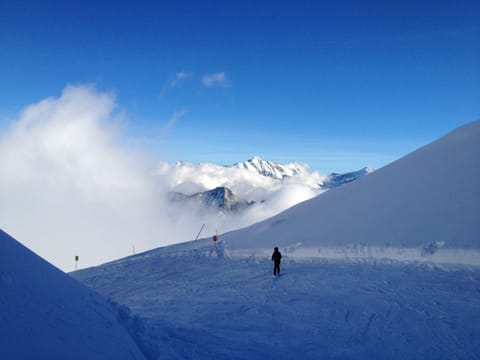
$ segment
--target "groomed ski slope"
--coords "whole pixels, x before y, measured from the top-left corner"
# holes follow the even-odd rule
[[[480,359],[480,270],[474,267],[456,266],[440,267],[433,264],[389,261],[295,261],[285,257],[280,278],[271,277],[271,261],[265,258],[231,259],[217,254],[209,240],[175,246],[175,252],[170,248],[159,249],[104,265],[76,272],[73,276],[112,300],[130,308],[133,316],[130,326],[130,332],[136,333],[137,342],[147,359]]]

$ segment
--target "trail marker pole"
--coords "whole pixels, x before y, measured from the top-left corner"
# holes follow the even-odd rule
[[[218,236],[216,235],[214,235],[212,239],[214,243],[216,253],[218,254],[217,244]]]
[[[202,231],[205,225],[206,224],[202,224],[202,226],[195,239],[196,240],[198,240],[198,238],[200,235],[200,234]]]

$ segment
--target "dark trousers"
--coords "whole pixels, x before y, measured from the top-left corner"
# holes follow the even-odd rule
[[[274,262],[274,266],[273,275],[277,275],[278,274],[279,276],[280,272],[280,262]]]

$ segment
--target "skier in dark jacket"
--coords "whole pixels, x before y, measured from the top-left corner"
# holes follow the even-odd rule
[[[278,247],[275,247],[272,256],[272,261],[274,262],[274,266],[273,275],[276,276],[277,274],[280,275],[280,264],[282,256],[283,255],[279,252]]]

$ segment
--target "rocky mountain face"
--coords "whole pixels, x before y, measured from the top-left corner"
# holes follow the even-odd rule
[[[170,199],[174,201],[193,201],[199,203],[205,207],[216,209],[227,212],[236,212],[242,210],[256,202],[252,201],[247,201],[238,197],[227,187],[218,187],[214,189],[189,195],[176,192],[170,193]]]

